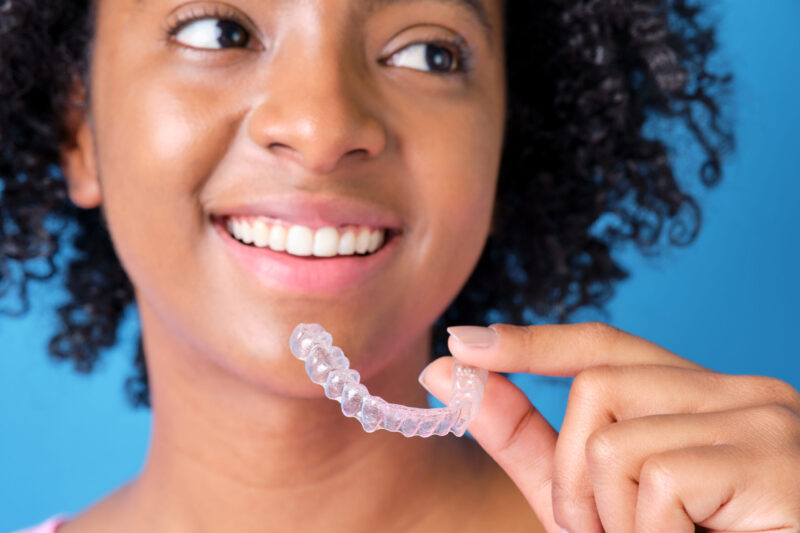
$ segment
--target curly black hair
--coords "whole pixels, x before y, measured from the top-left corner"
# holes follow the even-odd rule
[[[505,38],[508,102],[505,134],[492,233],[471,278],[434,327],[434,352],[445,351],[444,324],[504,322],[567,321],[578,309],[592,307],[602,311],[617,283],[629,274],[611,255],[620,245],[631,241],[646,255],[661,251],[665,226],[669,244],[682,246],[694,241],[701,224],[701,213],[696,201],[676,179],[667,142],[649,133],[652,120],[673,123],[685,129],[704,157],[698,171],[702,184],[713,187],[721,178],[721,158],[733,148],[733,134],[722,105],[729,90],[731,75],[713,72],[708,61],[716,46],[714,28],[704,7],[690,0],[510,0],[505,5]],[[80,210],[69,202],[58,151],[68,134],[64,120],[76,79],[87,84],[94,25],[92,2],[87,0],[0,0],[0,298],[15,288],[18,307],[1,311],[15,316],[28,310],[28,281],[49,279],[63,269],[70,299],[58,308],[59,326],[48,346],[51,357],[71,361],[78,372],[91,372],[103,349],[115,344],[121,318],[134,299],[133,287],[117,259],[100,209]],[[132,376],[124,383],[132,406],[150,406],[145,359],[140,336]],[[63,268],[56,260],[66,254],[70,261]]]

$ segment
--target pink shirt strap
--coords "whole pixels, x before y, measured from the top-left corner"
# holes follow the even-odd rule
[[[64,523],[68,521],[69,517],[64,514],[58,514],[51,517],[39,524],[28,528],[19,530],[11,533],[56,533],[57,528]]]

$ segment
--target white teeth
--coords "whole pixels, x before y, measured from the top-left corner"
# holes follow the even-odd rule
[[[310,228],[303,226],[294,225],[289,229],[286,241],[286,251],[290,254],[300,256],[310,256],[312,253],[313,239],[313,234]]]
[[[371,237],[371,231],[367,228],[362,228],[359,232],[356,238],[356,242],[355,249],[356,253],[363,254],[367,252],[368,250]]]
[[[370,235],[370,239],[368,247],[368,252],[372,253],[378,249],[381,245],[383,241],[383,237],[384,233],[380,230],[373,230]]]
[[[270,227],[262,220],[258,219],[254,221],[252,228],[253,228],[253,244],[258,247],[265,247],[268,245],[270,238]]]
[[[286,246],[287,232],[283,226],[279,225],[274,225],[271,229],[269,242],[269,246],[273,251],[277,251],[281,252],[286,250]]]
[[[356,227],[352,226],[340,229],[333,227],[323,227],[315,230],[305,226],[293,225],[289,227],[264,219],[253,217],[228,217],[225,222],[226,229],[237,240],[261,248],[268,247],[274,251],[287,253],[298,256],[333,257],[339,255],[343,256],[372,253],[378,250],[384,243],[387,230],[370,228],[363,226]]]
[[[319,257],[331,257],[337,255],[339,243],[339,234],[335,227],[324,227],[317,230],[314,235],[313,250],[313,255]]]
[[[355,252],[355,232],[351,230],[344,233],[341,237],[339,242],[338,255],[353,255]]]
[[[232,218],[231,223],[231,227],[230,232],[236,239],[241,240],[242,235],[241,226],[241,222]]]
[[[253,232],[252,227],[248,223],[244,221],[240,223],[240,233],[242,242],[249,244],[253,243]]]

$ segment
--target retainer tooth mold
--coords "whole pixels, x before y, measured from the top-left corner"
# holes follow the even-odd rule
[[[468,425],[478,413],[488,375],[488,370],[464,365],[454,359],[450,405],[442,408],[418,408],[389,403],[377,396],[370,395],[366,387],[360,383],[360,374],[355,370],[349,368],[349,360],[340,348],[332,345],[332,337],[320,324],[299,324],[293,331],[290,341],[290,348],[295,357],[305,362],[306,372],[312,381],[323,386],[327,397],[339,401],[344,415],[358,419],[366,432],[373,432],[379,429],[402,433],[406,437],[418,436],[425,437],[436,435],[443,436],[451,432],[462,437]]]

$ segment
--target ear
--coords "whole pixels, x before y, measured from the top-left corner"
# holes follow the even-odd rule
[[[98,207],[102,198],[96,163],[94,135],[86,89],[82,81],[78,81],[74,85],[68,99],[68,108],[66,114],[63,118],[67,135],[59,150],[60,154],[61,167],[67,182],[69,197],[76,206],[87,209]]]

